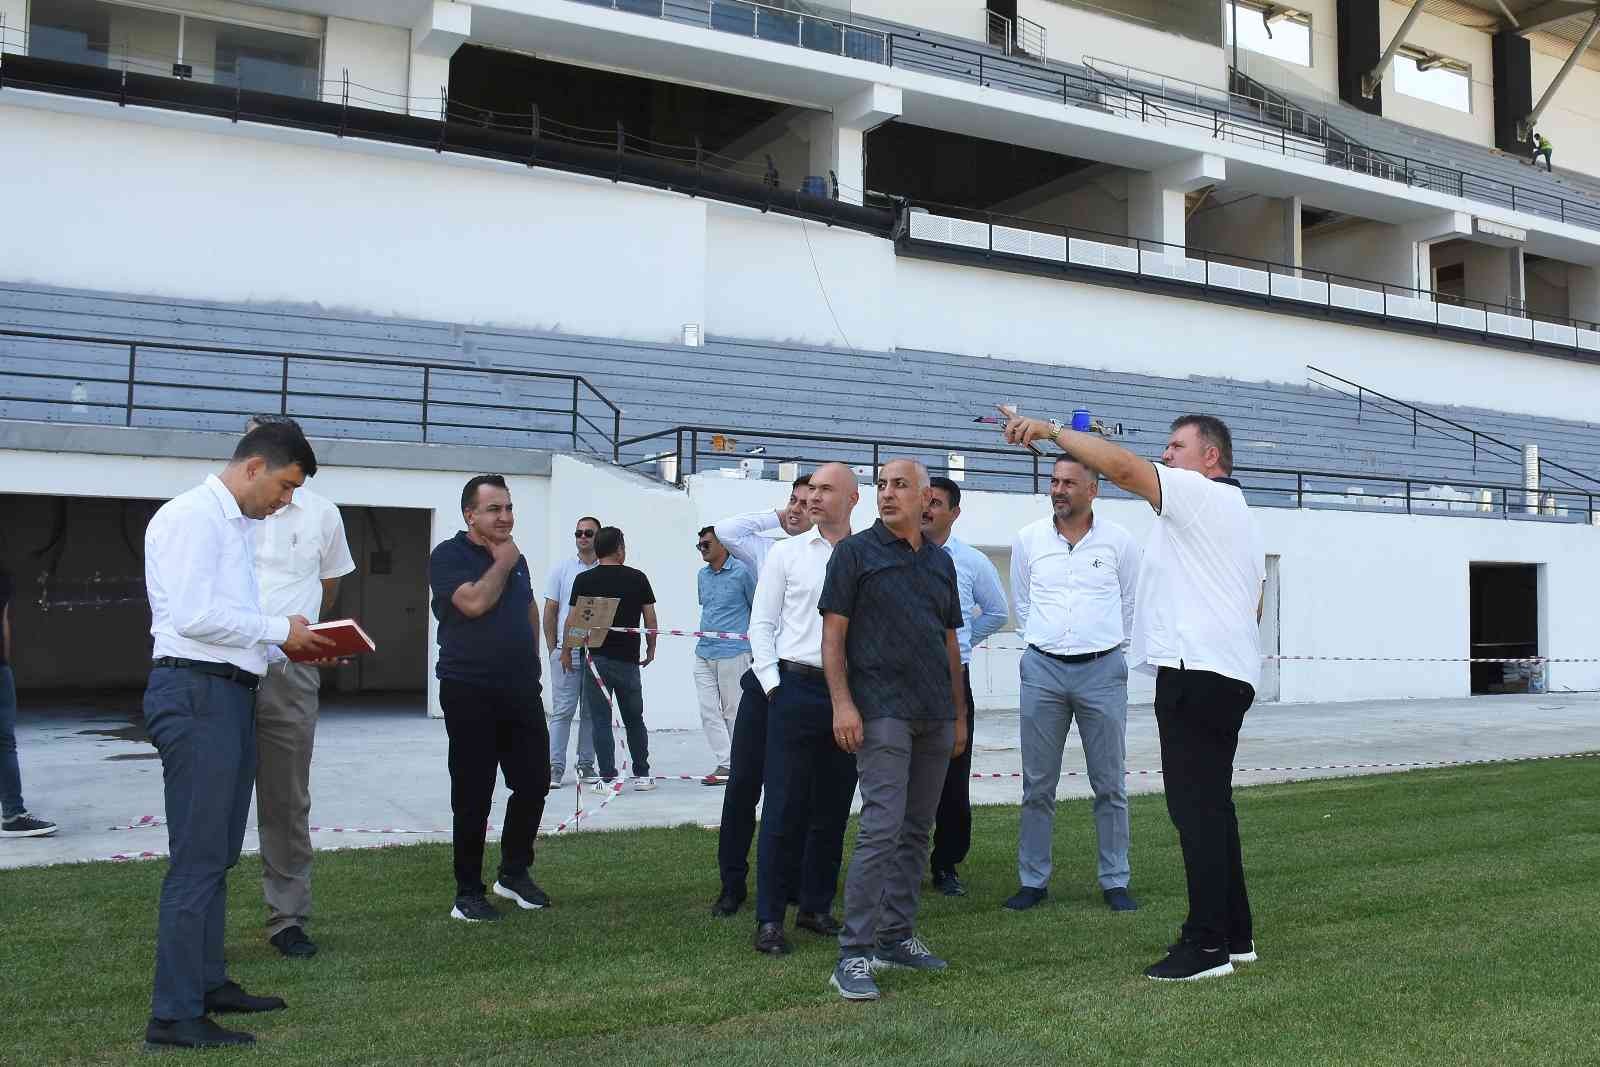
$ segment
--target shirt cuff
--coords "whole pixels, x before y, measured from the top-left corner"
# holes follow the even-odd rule
[[[267,617],[263,635],[261,639],[262,643],[274,645],[281,645],[288,638],[290,631],[290,625],[287,617]]]
[[[776,689],[780,683],[780,675],[776,663],[762,667],[754,672],[764,692],[769,693]]]

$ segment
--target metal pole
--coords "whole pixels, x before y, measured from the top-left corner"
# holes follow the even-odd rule
[[[1360,89],[1364,98],[1371,99],[1376,93],[1383,76],[1423,9],[1425,0],[1415,0],[1391,42],[1375,67],[1361,78]]]
[[[135,387],[135,377],[136,345],[129,344],[128,377],[125,426],[131,426]]]
[[[572,411],[571,428],[572,446],[574,451],[578,450],[579,395],[579,381],[575,376],[572,381]]]
[[[280,414],[287,415],[288,373],[288,356],[284,355],[281,359],[280,400]]]
[[[1517,135],[1519,140],[1526,140],[1545,109],[1579,60],[1583,56],[1600,33],[1600,10],[1595,17],[1555,78],[1550,84],[1539,102],[1527,116],[1517,124]]]
[[[421,419],[422,439],[423,443],[427,443],[428,433],[428,418],[430,383],[430,367],[424,365],[423,370],[423,384],[421,410]]]

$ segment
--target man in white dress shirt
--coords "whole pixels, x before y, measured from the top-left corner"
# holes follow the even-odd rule
[[[210,1013],[271,1011],[285,1007],[281,998],[250,996],[227,977],[223,950],[226,872],[239,858],[256,772],[255,695],[268,664],[287,653],[314,656],[332,643],[310,631],[304,615],[269,616],[262,613],[254,566],[258,521],[289,504],[295,492],[317,469],[314,451],[296,426],[260,426],[241,440],[224,472],[162,506],[150,522],[145,535],[146,584],[152,617],[153,665],[143,705],[146,729],[161,758],[170,858],[160,897],[152,1017],[146,1029],[147,1046],[206,1047],[253,1044],[253,1035],[224,1029],[210,1020]]]
[[[1027,445],[1048,438],[1068,455],[1101,471],[1118,486],[1150,503],[1157,516],[1145,543],[1132,657],[1137,668],[1156,675],[1156,707],[1167,808],[1178,834],[1184,858],[1189,910],[1179,941],[1144,974],[1155,981],[1185,981],[1232,974],[1234,965],[1257,960],[1231,781],[1240,728],[1253,701],[1261,667],[1259,631],[1265,575],[1264,544],[1239,483],[1233,477],[1232,436],[1223,421],[1210,415],[1185,415],[1175,419],[1159,466],[1101,438],[1002,409],[1008,416],[1004,434],[1009,442]]]
[[[1052,870],[1053,824],[1063,751],[1072,722],[1077,721],[1091,787],[1098,844],[1098,878],[1104,901],[1114,911],[1134,911],[1138,906],[1129,893],[1129,822],[1125,778],[1127,671],[1124,650],[1132,630],[1140,553],[1131,535],[1122,527],[1093,513],[1099,474],[1068,456],[1054,464],[1050,485],[1052,515],[1025,526],[1014,540],[1010,567],[1017,620],[1027,646],[1021,661],[1021,747],[1024,779],[1018,852],[1019,889],[1004,905],[1016,911],[1031,908],[1045,899]]]
[[[309,827],[311,767],[322,677],[318,667],[284,660],[270,664],[256,695],[256,804],[269,942],[288,958],[307,959],[318,950],[305,931],[312,907],[311,872],[313,853]],[[266,517],[256,537],[256,576],[264,615],[299,615],[315,623],[327,615],[336,601],[341,577],[355,570],[338,507],[323,497],[302,486],[288,504]],[[300,428],[285,415],[253,415],[245,431],[278,421]]]
[[[564,778],[566,757],[574,716],[578,718],[578,733],[576,771],[579,781],[597,783],[592,727],[587,717],[577,713],[583,684],[582,662],[569,656],[563,658],[565,627],[574,579],[599,565],[593,546],[602,524],[594,516],[583,516],[576,521],[574,535],[576,552],[553,564],[546,578],[542,620],[542,626],[550,659],[549,666],[550,711],[547,716],[550,741],[551,789],[559,788]]]
[[[721,888],[711,910],[714,917],[735,915],[746,900],[750,849],[756,827],[756,812],[763,790],[768,708],[766,695],[752,671],[746,670],[739,679],[741,694],[730,743],[730,773],[727,777],[718,843],[718,861]],[[794,480],[786,506],[736,516],[714,524],[713,532],[730,556],[744,564],[758,579],[769,551],[784,538],[802,535],[812,528],[809,506],[811,475],[803,475]]]
[[[758,845],[756,950],[770,955],[787,954],[791,948],[784,934],[784,920],[790,896],[798,898],[797,926],[828,937],[837,934],[841,924],[831,915],[842,857],[843,838],[856,783],[855,759],[834,742],[832,703],[822,665],[823,620],[818,605],[834,545],[850,535],[851,512],[859,498],[855,474],[844,464],[829,463],[812,474],[808,508],[816,527],[776,545],[768,555],[757,585],[750,623],[753,674],[767,703],[764,768],[766,799]]]

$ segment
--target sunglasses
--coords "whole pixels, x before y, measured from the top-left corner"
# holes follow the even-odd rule
[[[574,530],[574,536],[577,538],[591,538],[595,536],[596,531],[587,529]]]
[[[702,552],[709,550],[711,546],[711,542],[707,541],[699,541],[695,544],[697,549]]]

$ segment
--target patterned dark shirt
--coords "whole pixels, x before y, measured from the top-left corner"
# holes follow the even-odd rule
[[[868,530],[842,540],[834,548],[819,603],[819,611],[849,617],[846,647],[850,691],[863,718],[954,720],[955,709],[947,641],[948,632],[963,625],[955,568],[948,552],[926,540],[914,551],[879,520]]]

